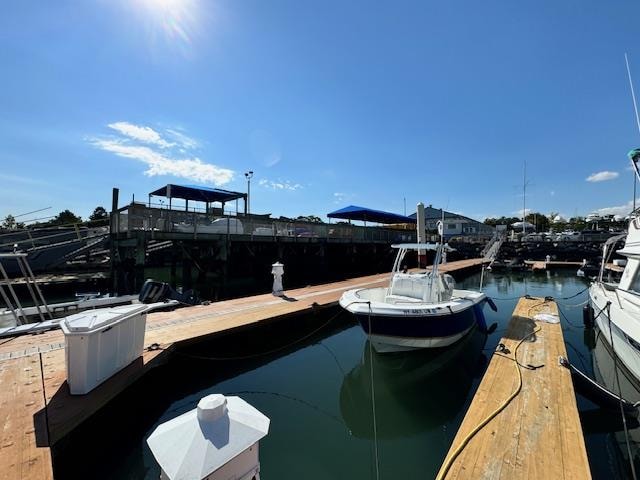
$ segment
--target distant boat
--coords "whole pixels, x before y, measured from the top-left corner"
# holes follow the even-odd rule
[[[392,273],[391,280],[388,287],[357,289],[346,291],[342,296],[339,303],[345,309],[354,314],[376,350],[381,353],[426,348],[446,347],[460,340],[477,324],[485,327],[483,307],[488,300],[495,310],[495,306],[484,293],[468,290],[455,290],[455,280],[450,275],[438,272],[438,268],[443,252],[449,247],[440,244],[405,244],[391,245],[398,250]],[[409,273],[403,270],[403,260],[407,251],[431,250],[436,252],[433,269],[423,273]]]

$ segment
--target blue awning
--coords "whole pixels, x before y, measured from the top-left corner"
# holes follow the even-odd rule
[[[401,223],[416,223],[415,219],[405,216],[393,213],[361,207],[351,205],[344,208],[332,212],[327,215],[330,218],[334,218],[352,220],[368,221],[373,222],[386,224]]]
[[[162,196],[168,198],[178,198],[188,200],[206,202],[220,202],[222,203],[237,199],[245,198],[247,194],[243,193],[195,185],[181,185],[169,184],[150,193],[149,195],[158,196]]]

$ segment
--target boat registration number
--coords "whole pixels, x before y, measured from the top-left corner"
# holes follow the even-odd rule
[[[409,310],[403,310],[404,315],[409,315],[414,316],[417,314],[423,315],[426,314],[433,314],[437,313],[437,309],[413,309]]]

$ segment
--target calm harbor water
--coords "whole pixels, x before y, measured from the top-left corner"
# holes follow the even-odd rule
[[[558,301],[570,360],[605,383],[612,381],[612,364],[605,348],[582,325],[582,304],[586,299],[587,282],[576,277],[573,270],[537,274],[519,273],[485,276],[485,292],[497,301],[498,313],[486,308],[487,325],[497,323],[497,330],[489,336],[476,331],[452,348],[440,351],[424,351],[390,355],[372,354],[362,330],[337,308],[272,327],[263,334],[247,334],[219,340],[182,351],[166,365],[151,372],[63,442],[53,451],[57,478],[136,479],[159,479],[159,469],[146,445],[146,439],[157,425],[193,408],[201,397],[213,392],[240,396],[271,418],[270,433],[261,443],[260,459],[263,479],[375,479],[375,445],[373,429],[371,374],[373,370],[380,478],[434,478],[463,418],[495,348],[521,295],[570,297],[582,292],[573,298]],[[627,478],[626,448],[617,417],[601,412],[587,400],[579,398],[593,478]],[[460,287],[477,288],[481,279],[478,273],[458,282]],[[640,396],[630,383],[624,381],[626,396]],[[294,343],[288,347],[266,355],[256,355]],[[295,343],[320,327],[315,335]],[[631,432],[640,439],[640,430]]]

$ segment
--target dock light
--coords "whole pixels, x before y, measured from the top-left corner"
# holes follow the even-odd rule
[[[284,274],[284,264],[280,263],[281,262],[277,262],[272,265],[272,270],[271,272],[274,278],[273,283],[272,294],[275,296],[283,296],[283,283],[282,278]]]
[[[244,173],[245,177],[247,180],[247,213],[250,213],[250,183],[251,179],[253,176],[254,172],[253,171],[249,171]]]

